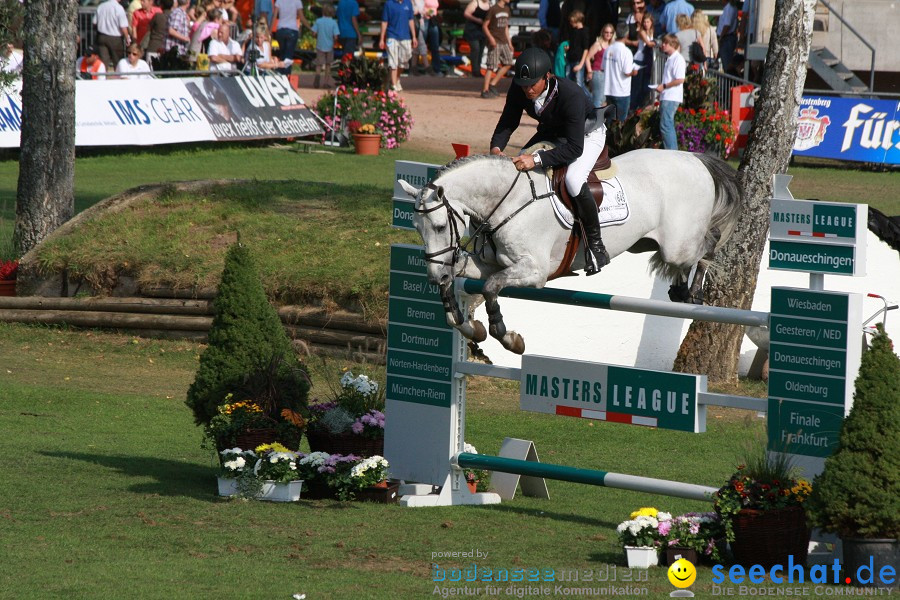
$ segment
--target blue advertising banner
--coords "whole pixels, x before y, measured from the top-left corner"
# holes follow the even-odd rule
[[[820,96],[804,96],[801,102],[798,117],[798,127],[793,150],[793,155],[887,164],[900,164],[900,102],[889,100],[877,100]]]

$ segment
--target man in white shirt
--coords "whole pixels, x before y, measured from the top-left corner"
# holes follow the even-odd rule
[[[678,150],[677,138],[675,130],[674,117],[678,107],[683,102],[684,86],[686,71],[686,62],[680,51],[680,42],[675,34],[667,34],[662,38],[661,49],[668,57],[664,67],[662,83],[657,86],[657,90],[660,94],[660,130],[663,141],[664,149]]]
[[[242,62],[243,57],[241,47],[237,42],[230,37],[231,24],[225,20],[219,27],[216,33],[217,39],[211,40],[207,51],[210,61],[210,70],[219,71],[231,71],[238,68],[238,63]]]
[[[117,0],[107,0],[98,6],[93,22],[98,31],[97,48],[101,59],[111,71],[124,56],[126,46],[131,43],[128,16]]]
[[[724,5],[721,16],[719,17],[716,31],[719,42],[719,55],[723,71],[727,71],[731,64],[737,43],[736,28],[738,12],[733,0],[724,0]]]
[[[623,43],[628,35],[628,24],[621,23],[616,26],[616,41],[610,45],[604,53],[603,62],[603,69],[605,74],[604,91],[608,102],[616,106],[616,120],[623,122],[626,118],[630,107],[631,87],[632,77],[639,72],[634,64],[632,51]]]
[[[23,59],[23,55],[21,51],[15,49],[11,43],[7,43],[4,48],[0,49],[0,71],[8,73],[21,74]]]

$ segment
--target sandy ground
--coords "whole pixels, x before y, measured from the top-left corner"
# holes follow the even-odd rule
[[[506,91],[511,83],[511,78],[506,78],[500,85],[501,96],[491,99],[481,99],[480,94],[483,80],[464,77],[407,76],[400,79],[404,90],[401,94],[410,110],[414,120],[411,137],[402,147],[449,153],[449,158],[453,157],[452,143],[470,143],[472,153],[486,153],[492,133],[502,111]],[[524,115],[521,125],[510,140],[510,147],[519,148],[533,135],[536,129],[534,121]],[[300,77],[300,95],[310,105],[314,105],[325,91],[312,88],[313,75],[305,73]]]

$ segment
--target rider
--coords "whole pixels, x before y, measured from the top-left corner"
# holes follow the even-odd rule
[[[518,170],[525,171],[538,167],[551,167],[569,164],[565,184],[586,234],[586,275],[593,275],[611,261],[602,241],[597,208],[586,179],[605,146],[606,127],[583,89],[570,80],[555,77],[550,72],[551,65],[549,56],[542,49],[531,47],[523,51],[514,63],[514,84],[507,94],[505,106],[491,139],[491,154],[501,155],[513,131],[517,130],[523,110],[538,122],[537,132],[525,147],[544,141],[555,142],[555,148],[517,156],[512,159]]]

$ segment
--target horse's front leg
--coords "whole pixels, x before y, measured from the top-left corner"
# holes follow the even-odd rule
[[[690,286],[688,302],[695,304],[702,305],[704,301],[703,298],[703,283],[709,264],[706,259],[701,259],[698,263]]]
[[[499,292],[505,287],[541,287],[546,281],[547,274],[542,272],[532,259],[525,259],[510,267],[488,277],[482,290],[489,319],[489,333],[496,339],[509,351],[519,354],[523,354],[525,349],[524,339],[516,331],[507,331],[500,309],[498,300]]]
[[[472,321],[467,319],[464,315],[457,302],[452,278],[447,277],[446,280],[442,280],[439,286],[441,299],[445,313],[447,323],[451,326],[459,330],[463,336],[477,343],[486,340],[487,333],[482,323],[476,320]]]

